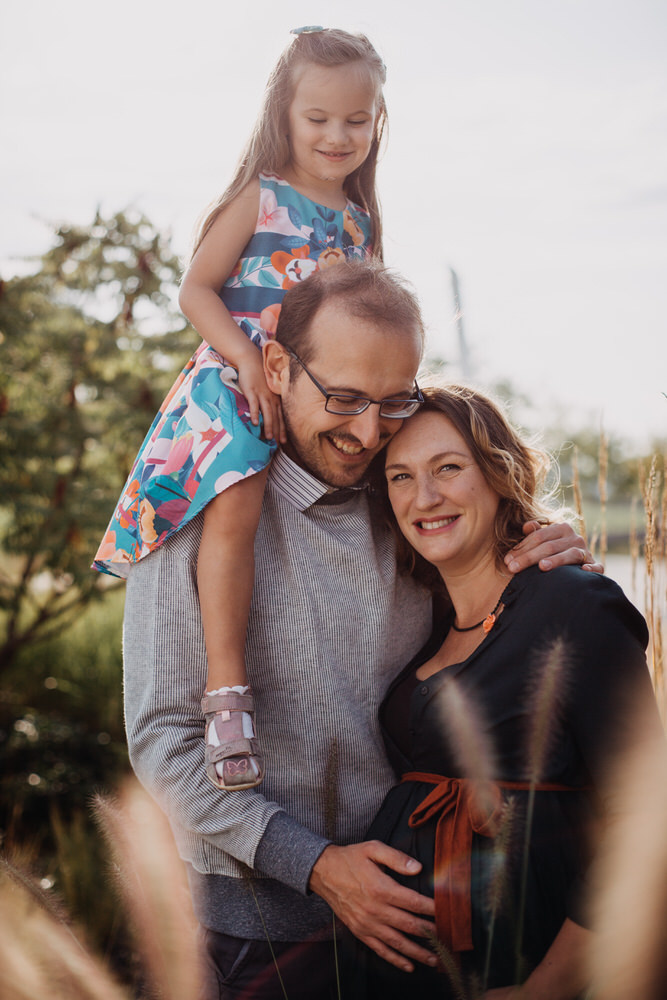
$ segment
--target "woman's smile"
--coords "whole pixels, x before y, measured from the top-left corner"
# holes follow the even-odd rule
[[[458,520],[460,515],[454,515],[448,517],[431,520],[422,519],[415,522],[415,525],[418,530],[428,533],[442,528],[446,528]]]
[[[410,418],[388,445],[385,470],[389,498],[400,530],[417,552],[437,567],[445,578],[450,570],[460,571],[476,563],[481,553],[488,553],[493,550],[495,522],[500,498],[486,481],[463,437],[444,414],[425,410]]]

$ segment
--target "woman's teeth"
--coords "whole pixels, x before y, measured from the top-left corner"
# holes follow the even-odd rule
[[[418,522],[418,526],[423,530],[427,531],[434,530],[447,526],[457,520],[458,515],[428,522]]]

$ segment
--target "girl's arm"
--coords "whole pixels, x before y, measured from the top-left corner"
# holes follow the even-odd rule
[[[252,423],[257,424],[260,411],[264,420],[265,437],[284,440],[281,411],[277,397],[269,390],[264,376],[261,353],[240,329],[219,297],[219,291],[234,267],[255,230],[259,211],[259,181],[255,180],[248,185],[217,217],[194,256],[183,278],[179,295],[180,308],[202,338],[238,370],[240,387],[248,401]]]

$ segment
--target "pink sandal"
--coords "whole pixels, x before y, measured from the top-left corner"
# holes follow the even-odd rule
[[[206,720],[205,749],[205,766],[207,777],[217,788],[229,791],[249,789],[260,784],[264,776],[264,766],[263,757],[256,739],[244,737],[242,713],[254,714],[254,700],[251,694],[230,693],[205,695],[200,703]],[[220,745],[212,745],[209,739],[209,730],[212,725]],[[223,777],[218,774],[216,765],[223,760]]]

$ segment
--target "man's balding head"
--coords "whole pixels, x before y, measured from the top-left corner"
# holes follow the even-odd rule
[[[373,323],[380,330],[393,334],[404,332],[407,337],[418,338],[421,356],[424,342],[424,325],[419,303],[414,292],[400,276],[375,261],[354,259],[344,261],[315,273],[301,284],[289,290],[283,300],[276,333],[276,340],[296,353],[306,364],[312,358],[315,350],[314,338],[320,334],[313,321],[318,311],[326,304],[335,303],[350,317]]]

